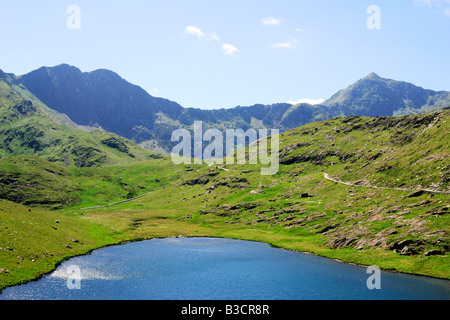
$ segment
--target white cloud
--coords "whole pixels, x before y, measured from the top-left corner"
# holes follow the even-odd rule
[[[265,26],[275,25],[279,25],[281,23],[281,19],[276,18],[272,17],[265,17],[267,18],[263,18],[262,21]]]
[[[315,105],[323,103],[326,100],[322,99],[301,99],[297,100],[292,100],[285,102],[294,105],[300,104],[301,103],[305,103],[313,105]]]
[[[219,36],[215,33],[209,33],[207,36],[207,40],[211,40],[220,41],[220,40]]]
[[[296,39],[292,39],[289,41],[285,42],[281,42],[274,44],[271,45],[272,48],[281,48],[290,49],[295,48],[295,47],[298,42],[298,40]]]
[[[196,27],[192,26],[187,26],[185,29],[186,32],[192,35],[196,36],[201,39],[202,38],[204,37],[204,34],[202,30]]]
[[[234,46],[230,44],[223,44],[222,46],[222,50],[223,50],[225,55],[232,55],[240,51]]]
[[[191,35],[193,35],[197,37],[202,40],[209,41],[209,40],[218,41],[219,43],[220,40],[219,36],[215,33],[214,32],[210,33],[206,33],[204,32],[199,28],[192,26],[188,26],[185,28],[185,32]],[[222,50],[225,55],[233,55],[240,51],[236,47],[230,44],[227,44],[223,43],[221,47]]]
[[[419,6],[434,8],[438,8],[438,12],[447,16],[450,17],[450,0],[414,0],[414,3],[421,5]]]
[[[215,33],[206,33],[204,32],[199,28],[192,26],[187,26],[185,29],[185,31],[189,34],[196,36],[200,39],[207,40],[211,40],[220,41],[220,40],[219,36]]]
[[[441,8],[442,4],[450,4],[450,0],[414,0],[414,3],[417,3],[424,6],[430,6],[435,5]]]

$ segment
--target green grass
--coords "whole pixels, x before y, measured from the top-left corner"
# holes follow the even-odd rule
[[[175,166],[167,158],[155,159],[114,166],[91,168],[66,167],[49,162],[37,156],[22,155],[0,158],[0,197],[19,203],[27,205],[45,207],[49,209],[81,208],[106,204],[123,200],[156,190],[180,178],[185,171],[184,166]]]
[[[62,261],[73,256],[85,254],[95,248],[100,247],[117,240],[110,231],[100,226],[78,218],[76,216],[30,208],[0,199],[0,267],[5,271],[0,274],[0,282],[2,287],[14,284],[21,283],[37,278],[43,274],[51,271]]]

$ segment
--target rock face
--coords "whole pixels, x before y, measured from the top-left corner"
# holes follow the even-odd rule
[[[445,253],[443,251],[439,250],[428,250],[430,251],[426,251],[424,254],[424,256],[429,256],[440,255],[444,255]]]
[[[418,252],[415,248],[406,246],[400,251],[400,253],[398,254],[403,255],[414,255],[418,254]]]
[[[88,73],[83,73],[75,67],[64,64],[53,68],[42,67],[21,77],[20,82],[49,107],[69,116],[72,120],[81,125],[91,125],[98,124],[104,129],[118,134],[127,138],[133,138],[137,133],[133,129],[140,126],[152,130],[156,119],[157,107],[157,101],[162,106],[175,109],[182,108],[168,101],[160,101],[150,96],[142,89],[123,80],[120,76],[109,70],[99,70]],[[138,134],[145,134],[143,131]]]
[[[204,185],[208,184],[210,180],[208,177],[202,176],[203,177],[199,177],[184,181],[182,184],[183,185],[193,186],[198,185]]]
[[[347,215],[344,219],[337,216],[331,220],[338,220],[339,222],[330,221],[324,224],[320,224],[316,229],[316,234],[323,234],[327,239],[324,244],[332,248],[338,249],[347,247],[359,250],[369,250],[375,248],[380,248],[386,250],[393,251],[401,255],[420,255],[424,256],[441,255],[447,254],[450,250],[448,243],[448,233],[444,230],[435,230],[425,218],[429,215],[419,216],[410,219],[406,218],[416,206],[414,204],[405,206],[399,205],[385,208],[381,207],[374,208],[364,213],[359,214]],[[439,215],[433,215],[447,206],[442,206],[439,202],[430,200],[424,201],[423,200],[418,203],[426,203],[426,207],[433,205],[433,208],[428,210],[432,216],[439,219]],[[382,226],[384,227],[377,230],[377,226]]]
[[[336,228],[336,226],[334,225],[329,225],[331,226],[326,226],[326,227],[316,232],[317,233],[325,233]]]
[[[362,228],[355,228],[350,230],[346,229],[346,231],[340,230],[339,226],[331,225],[318,231],[317,233],[326,234],[330,239],[325,244],[333,248],[337,249],[346,247],[350,247],[359,250],[370,249],[379,247],[385,250],[393,251],[401,255],[422,255],[426,256],[439,255],[445,255],[450,249],[445,241],[435,240],[434,237],[439,234],[435,232],[429,235],[421,229],[420,234],[426,239],[411,239],[396,241],[389,240],[398,236],[398,231],[394,228],[388,228],[376,234],[372,235],[369,230]],[[430,247],[439,247],[439,249],[426,249]]]
[[[223,186],[234,189],[244,189],[248,187],[249,182],[246,178],[237,176],[233,176],[215,179],[211,178],[215,176],[215,174],[210,174],[206,175],[187,180],[182,183],[184,185],[194,186],[195,185],[207,185],[211,180],[212,184],[205,189],[208,190],[216,190],[219,186]]]

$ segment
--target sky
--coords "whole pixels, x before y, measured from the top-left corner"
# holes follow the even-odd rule
[[[212,109],[275,103],[304,101],[314,103],[328,99],[339,90],[343,89],[372,72],[386,78],[410,82],[428,89],[450,91],[450,0],[192,0],[167,0],[163,1],[141,0],[41,0],[37,1],[21,0],[10,1],[0,0],[0,29],[2,33],[0,48],[0,70],[18,75],[24,74],[43,66],[54,66],[65,63],[78,67],[83,73],[102,68],[112,70],[128,81],[141,87],[152,95],[172,100],[186,107]]]

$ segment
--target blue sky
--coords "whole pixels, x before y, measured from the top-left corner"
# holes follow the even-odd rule
[[[20,75],[43,66],[53,66],[64,63],[76,66],[85,72],[103,68],[113,70],[130,82],[139,85],[153,95],[176,101],[185,107],[210,108],[228,108],[259,103],[267,104],[290,101],[327,99],[333,94],[372,72],[383,77],[411,82],[428,89],[450,91],[450,0],[304,0],[208,0],[168,0],[164,1],[134,0],[123,1],[105,0],[44,0],[36,1],[22,0],[8,1],[0,0],[0,26],[2,33],[0,52],[0,70]],[[67,20],[71,17],[66,8],[75,4],[80,10],[80,29],[68,29]],[[380,8],[380,29],[369,29],[366,22],[373,14],[366,11],[371,4]]]

